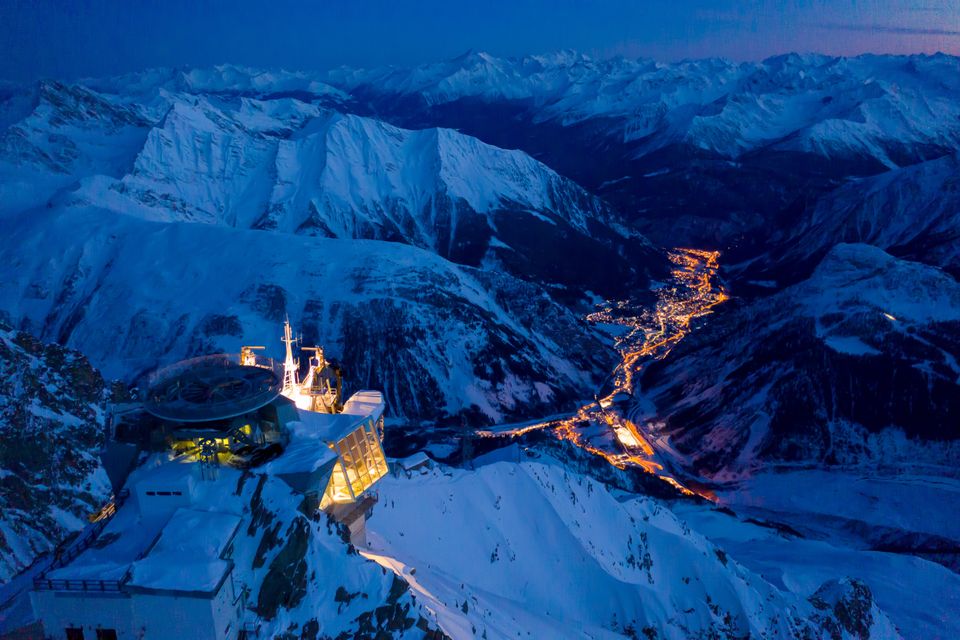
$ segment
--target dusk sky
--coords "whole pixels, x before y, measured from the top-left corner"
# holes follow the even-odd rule
[[[0,0],[0,78],[24,82],[43,77],[69,78],[119,73],[149,67],[232,63],[300,69],[324,69],[340,65],[363,66],[417,63],[449,58],[473,48],[499,55],[519,55],[571,48],[596,56],[624,55],[670,60],[688,57],[721,56],[736,60],[750,60],[791,51],[834,54],[942,52],[960,54],[960,3],[956,0],[768,0],[735,2],[730,0],[571,1],[561,0],[491,0],[473,3],[429,0],[398,2],[379,0],[344,2],[185,2],[181,0],[63,2],[51,0]]]

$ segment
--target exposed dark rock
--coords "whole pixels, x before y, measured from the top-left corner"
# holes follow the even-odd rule
[[[8,542],[0,541],[0,582],[32,562],[36,554],[50,549],[73,529],[68,520],[54,517],[52,506],[82,521],[106,500],[111,489],[102,470],[99,453],[106,437],[104,413],[109,393],[99,372],[80,354],[56,344],[45,344],[26,333],[13,331],[7,325],[0,325],[0,441],[0,520],[21,538],[19,548],[28,550],[26,554],[16,555]]]
[[[833,640],[842,640],[844,631],[856,640],[869,640],[871,628],[873,624],[873,598],[869,587],[861,581],[856,579],[847,578],[839,581],[831,581],[822,585],[809,600],[822,614],[814,620],[819,623]]]
[[[257,613],[269,621],[275,617],[280,608],[292,609],[298,605],[306,594],[308,570],[306,556],[310,535],[310,523],[305,519],[298,515],[291,523],[286,533],[286,544],[274,558],[260,588],[257,604]]]

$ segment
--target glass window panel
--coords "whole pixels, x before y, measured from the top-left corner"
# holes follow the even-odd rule
[[[349,501],[363,493],[388,472],[388,468],[380,442],[376,424],[370,419],[336,443],[339,460],[323,498],[322,506],[338,502]]]

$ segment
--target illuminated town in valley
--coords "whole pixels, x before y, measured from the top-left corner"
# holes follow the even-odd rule
[[[720,252],[681,248],[672,250],[668,255],[675,268],[671,272],[671,281],[656,290],[657,300],[652,309],[644,309],[631,316],[635,310],[626,301],[611,305],[587,316],[589,322],[622,325],[628,331],[617,339],[617,349],[622,359],[609,378],[612,389],[603,396],[583,406],[569,417],[507,429],[483,430],[477,433],[482,437],[520,436],[532,431],[548,430],[558,438],[567,440],[591,453],[602,457],[616,467],[638,466],[672,484],[685,493],[693,493],[673,476],[662,474],[663,467],[642,426],[638,426],[630,417],[630,397],[634,390],[634,379],[646,360],[662,358],[692,330],[692,323],[729,298],[717,281]]]

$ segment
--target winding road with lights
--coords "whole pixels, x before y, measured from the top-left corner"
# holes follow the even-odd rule
[[[728,296],[718,282],[719,252],[685,248],[676,248],[668,254],[674,266],[669,284],[658,288],[656,305],[633,314],[628,301],[614,303],[589,315],[587,319],[592,322],[624,326],[626,330],[617,340],[616,347],[621,357],[618,365],[611,375],[612,390],[593,402],[582,406],[573,415],[511,429],[477,431],[480,437],[503,437],[518,436],[537,430],[546,430],[561,439],[567,440],[619,468],[638,467],[661,478],[685,493],[695,493],[666,472],[655,448],[644,432],[631,418],[631,398],[635,389],[636,376],[648,359],[662,359],[692,330],[694,320],[712,312],[713,308],[727,300]]]

